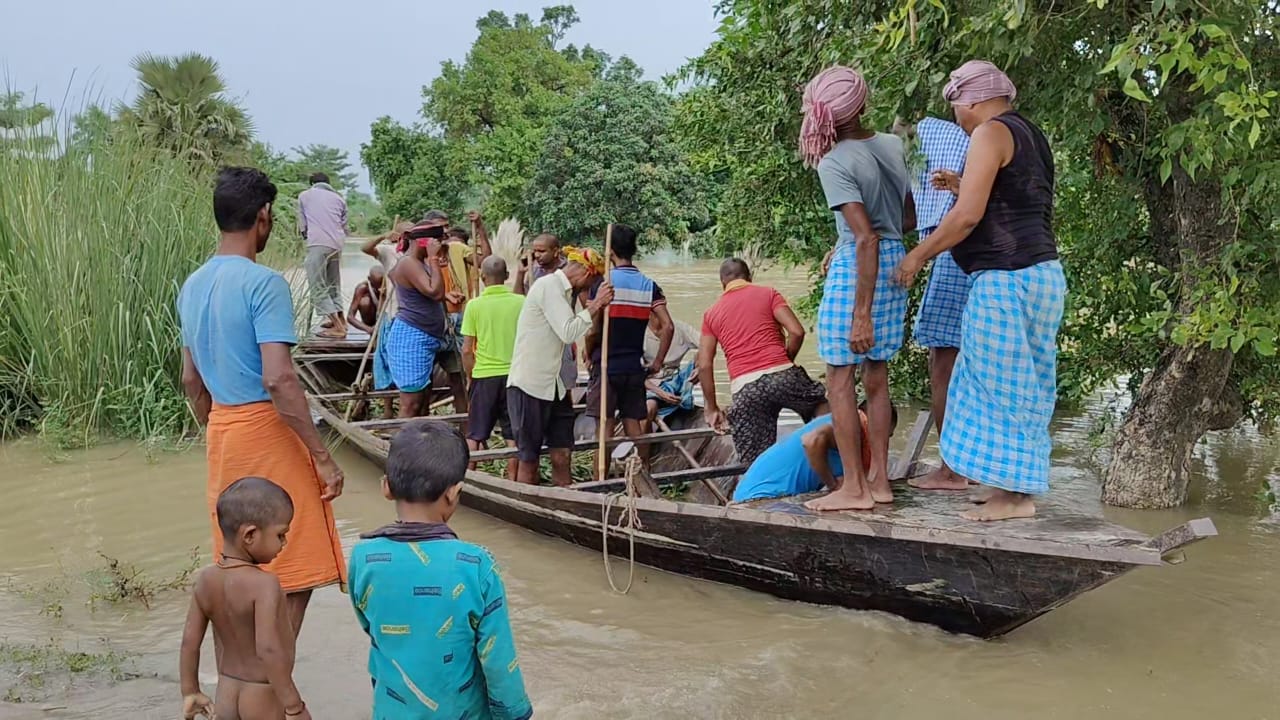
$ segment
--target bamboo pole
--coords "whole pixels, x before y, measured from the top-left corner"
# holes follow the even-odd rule
[[[468,267],[468,294],[469,298],[474,298],[479,296],[480,272],[480,255],[478,241],[478,227],[477,222],[473,220],[471,223],[472,267]]]
[[[388,293],[395,291],[388,272],[384,273],[382,294],[375,320],[375,324],[367,344],[352,386],[352,392],[359,392],[368,360],[372,351],[376,348],[386,307],[388,306]],[[348,404],[344,419],[349,421],[360,402],[353,401]],[[393,232],[400,221],[399,216],[396,214],[392,227]]]
[[[614,424],[607,412],[609,340],[610,319],[608,305],[603,310],[601,341],[601,360],[599,373],[600,409],[598,420],[597,466],[597,479],[606,480],[609,460],[606,450],[607,430],[611,430]],[[605,268],[605,283],[610,279],[610,270],[613,224],[609,223],[607,227],[604,250]]]

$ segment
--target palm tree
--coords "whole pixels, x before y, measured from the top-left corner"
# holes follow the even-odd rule
[[[195,164],[215,166],[232,159],[241,159],[247,154],[253,132],[252,122],[243,109],[226,95],[226,87],[220,76],[217,61],[194,52],[175,57],[156,56],[148,53],[137,56],[131,63],[139,78],[139,93],[131,106],[121,106],[118,111],[122,122],[136,130],[143,141]]]

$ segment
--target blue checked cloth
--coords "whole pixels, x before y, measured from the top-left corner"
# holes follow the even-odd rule
[[[1015,271],[988,270],[975,273],[963,321],[963,339],[947,395],[947,411],[940,444],[941,456],[954,471],[980,483],[1013,492],[1036,494],[1048,491],[1052,445],[1049,428],[1056,401],[1056,337],[1064,309],[1066,285],[1061,264],[1056,259]]]
[[[692,411],[695,406],[695,400],[693,392],[693,385],[697,375],[697,368],[696,361],[692,360],[683,365],[679,370],[670,377],[662,381],[659,386],[662,390],[680,398],[679,405],[666,405],[653,393],[646,393],[646,399],[659,400],[658,417],[665,419],[677,410]]]
[[[970,277],[959,268],[952,257],[950,251],[944,251],[934,259],[930,275],[914,325],[914,339],[920,346],[928,348],[959,348],[961,341],[961,323],[971,284]],[[927,237],[927,233],[921,232],[921,243]]]
[[[436,353],[441,349],[443,341],[403,321],[396,321],[390,326],[387,339],[386,352],[392,379],[397,388],[402,392],[409,393],[420,392],[430,384]]]
[[[904,324],[908,299],[907,290],[896,282],[893,273],[905,256],[905,247],[899,239],[881,239],[879,243],[879,263],[877,281],[871,308],[875,343],[870,352],[864,355],[854,353],[849,345],[854,312],[857,275],[855,242],[843,241],[837,244],[829,269],[818,314],[818,333],[819,355],[827,365],[846,366],[860,363],[864,360],[889,361],[903,345],[905,337]]]
[[[388,360],[389,354],[387,350],[388,343],[387,339],[394,317],[382,318],[382,323],[377,340],[377,345],[373,357],[374,390],[386,390],[392,387],[393,383]]]
[[[922,230],[922,236],[938,226],[946,213],[954,205],[955,197],[950,191],[932,189],[930,178],[935,170],[946,169],[962,174],[969,144],[969,138],[959,126],[954,123],[934,117],[927,117],[918,122],[916,130],[921,150],[926,160],[925,167],[917,178],[913,189],[917,218],[917,227]]]

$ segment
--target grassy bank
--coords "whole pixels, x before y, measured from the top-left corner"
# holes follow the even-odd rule
[[[0,437],[34,427],[60,446],[85,444],[101,433],[146,439],[179,437],[190,429],[192,422],[179,386],[180,356],[175,301],[180,282],[211,252],[215,235],[207,183],[200,180],[185,165],[158,152],[124,142],[86,150],[61,152],[11,137],[0,156],[0,286]]]

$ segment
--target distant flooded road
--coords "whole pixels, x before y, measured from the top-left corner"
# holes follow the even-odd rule
[[[1244,429],[1206,440],[1198,453],[1191,503],[1180,510],[1138,513],[1106,509],[1108,518],[1147,532],[1157,532],[1194,516],[1211,515],[1222,534],[1190,548],[1182,565],[1138,570],[994,642],[957,637],[891,616],[801,604],[638,567],[636,583],[628,597],[610,593],[599,555],[462,509],[453,522],[461,537],[486,545],[503,566],[521,661],[538,718],[946,718],[950,720],[1149,718],[1154,720],[1280,718],[1280,568],[1280,529],[1268,524],[1257,496],[1266,479],[1276,477],[1280,447]],[[52,463],[39,443],[23,441],[0,447],[4,500],[0,507],[0,642],[47,644],[94,652],[110,647],[133,655],[127,670],[142,677],[117,683],[81,678],[66,692],[54,685],[35,703],[0,702],[0,718],[170,718],[178,716],[177,652],[188,596],[161,592],[149,611],[137,603],[88,605],[84,572],[103,564],[99,553],[135,564],[153,578],[171,577],[186,564],[195,545],[208,552],[203,448],[151,455],[134,443],[97,447]],[[317,592],[299,643],[296,680],[316,718],[368,719],[367,640],[356,625],[347,598],[332,588]],[[1054,495],[1089,511],[1100,512],[1091,430],[1103,402],[1095,410],[1055,421]],[[344,544],[393,517],[378,491],[379,470],[344,448],[336,454],[347,475],[346,491],[335,507]],[[674,315],[694,325],[720,292],[713,262],[660,267],[652,260],[644,265],[666,290]],[[761,278],[793,298],[809,288],[805,275],[765,272]],[[31,680],[15,677],[0,651],[0,695]],[[206,691],[216,677],[210,649],[201,668]],[[346,278],[349,286],[364,272],[348,252]],[[812,338],[801,358],[817,374]]]

